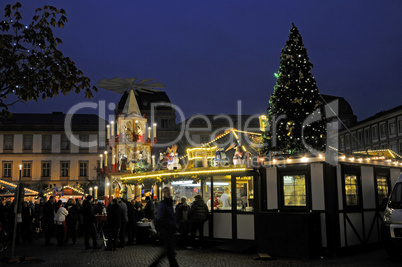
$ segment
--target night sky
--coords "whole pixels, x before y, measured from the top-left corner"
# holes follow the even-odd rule
[[[197,113],[208,114],[237,114],[237,100],[242,100],[242,114],[265,113],[276,80],[274,74],[279,69],[280,51],[287,41],[292,21],[298,27],[310,59],[314,66],[312,72],[317,82],[319,93],[344,97],[351,105],[359,120],[402,104],[402,1],[355,0],[335,1],[317,1],[219,0],[192,0],[174,1],[128,0],[124,1],[86,0],[42,1],[22,0],[23,7],[22,14],[24,18],[31,18],[35,8],[50,3],[58,8],[63,8],[67,13],[68,22],[63,29],[54,32],[64,41],[59,48],[74,61],[94,85],[103,78],[109,79],[116,77],[128,78],[153,79],[166,85],[165,90],[173,103],[179,106],[187,117]],[[15,105],[11,112],[33,112],[37,113],[57,111],[67,112],[73,105],[81,101],[89,101],[82,96],[71,93],[66,96],[60,96],[44,101]],[[120,98],[118,94],[99,89],[92,101],[104,100],[117,103]],[[94,113],[98,111],[89,109],[82,112]]]

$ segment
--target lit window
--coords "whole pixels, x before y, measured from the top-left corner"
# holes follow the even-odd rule
[[[346,174],[345,177],[345,189],[346,205],[349,206],[355,206],[359,205],[358,190],[358,185],[357,176],[355,175],[350,175]]]
[[[243,177],[236,177],[236,192],[237,210],[246,211],[253,211],[254,201],[254,199],[253,176],[245,176]]]
[[[306,206],[306,179],[305,175],[287,175],[283,176],[283,185],[284,205],[287,206]]]
[[[380,175],[376,177],[377,185],[377,203],[380,207],[382,204],[384,199],[387,199],[389,195],[388,186],[388,179],[386,176],[382,176]]]

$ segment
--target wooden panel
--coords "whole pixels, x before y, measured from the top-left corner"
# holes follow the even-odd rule
[[[267,168],[266,170],[267,188],[267,204],[268,210],[271,209],[278,209],[278,196],[277,189],[278,191],[277,184],[277,170],[276,166],[271,168]]]
[[[376,203],[375,190],[376,190],[374,182],[374,172],[373,167],[369,166],[362,166],[361,169],[361,184],[362,188],[363,206],[364,209],[375,209],[376,207]]]
[[[254,222],[254,214],[238,214],[237,217],[237,238],[240,239],[244,239],[253,240],[255,239]]]
[[[323,169],[323,164],[319,163],[314,163],[310,165],[311,169],[311,183],[312,205],[312,210],[325,210],[325,201],[324,190]]]
[[[217,238],[232,239],[232,213],[214,213],[213,216],[213,226],[214,228],[213,230],[214,236],[212,237]]]
[[[349,218],[350,222],[346,219],[346,230],[347,246],[360,245],[362,244],[359,238],[359,237],[363,239],[363,226],[362,217],[361,213],[347,213],[347,217]],[[353,230],[353,226],[356,229],[357,233]]]
[[[336,167],[337,171],[337,178],[338,196],[338,202],[339,210],[343,210],[343,194],[342,196],[344,189],[343,191],[342,184],[342,173],[341,166],[339,163]],[[343,226],[343,223],[342,224]]]

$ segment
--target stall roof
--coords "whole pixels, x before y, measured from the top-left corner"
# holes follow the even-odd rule
[[[182,176],[205,175],[217,174],[232,173],[236,173],[250,171],[254,169],[248,168],[244,165],[240,165],[238,166],[229,166],[213,167],[193,168],[186,170],[187,169],[175,170],[168,170],[145,172],[133,174],[124,174],[112,173],[111,176],[119,176],[120,179],[126,181],[145,178],[158,178],[174,176],[175,177]]]
[[[0,179],[0,183],[3,184],[16,188],[17,186],[16,184],[3,180]],[[40,193],[36,191],[25,187],[24,190],[29,193],[32,194],[36,195]]]

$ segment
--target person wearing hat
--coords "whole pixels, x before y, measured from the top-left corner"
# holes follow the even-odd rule
[[[204,234],[203,235],[204,223],[208,218],[208,208],[207,206],[200,195],[195,195],[197,196],[194,196],[195,201],[194,201],[188,214],[188,217],[191,224],[191,239],[192,247],[195,247],[195,237],[197,230],[199,234],[199,242],[198,246],[202,243]]]

